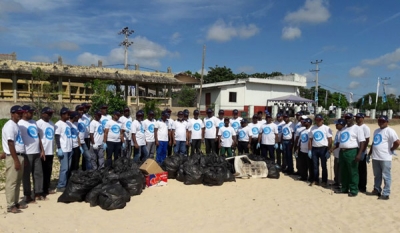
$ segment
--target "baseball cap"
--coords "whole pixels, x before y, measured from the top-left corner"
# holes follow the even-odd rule
[[[233,114],[238,114],[238,110],[236,109],[234,109],[233,112]]]
[[[379,120],[383,120],[387,122],[388,122],[388,117],[385,115],[380,115],[378,119],[379,122]]]
[[[349,119],[354,117],[355,116],[351,113],[347,113],[344,115],[345,119]]]
[[[136,116],[143,116],[144,114],[145,113],[141,110],[140,110],[136,112]]]
[[[346,121],[345,120],[340,118],[341,119],[339,119],[333,122],[336,124],[345,125],[346,125]]]
[[[70,119],[72,119],[80,115],[79,114],[77,111],[74,111],[70,113]]]
[[[272,116],[271,115],[267,113],[266,116],[266,118],[272,118]]]
[[[242,123],[248,123],[248,120],[245,118],[240,121]]]
[[[304,119],[305,124],[306,123],[308,123],[312,124],[312,120],[309,118],[308,118]]]
[[[69,108],[63,107],[62,109],[61,107],[60,114],[60,115],[67,114],[65,113],[70,113],[71,112]]]
[[[302,112],[298,112],[294,115],[298,116],[302,116],[304,114]]]
[[[49,107],[44,107],[43,109],[42,107],[41,113],[52,113],[55,111],[53,110]]]
[[[258,118],[258,115],[254,114],[252,118],[255,119],[253,118]]]
[[[150,110],[148,113],[148,115],[154,115],[154,111]]]
[[[79,110],[83,110],[85,108],[81,105],[77,105],[75,108],[75,111]]]
[[[24,105],[23,107],[22,105],[22,110],[26,112],[34,112],[35,110],[35,109],[28,105]]]
[[[288,114],[285,113],[281,115],[286,118],[287,117],[289,117]]]
[[[183,111],[178,111],[177,115],[183,115]]]
[[[220,109],[222,110],[219,110],[218,114],[224,114],[224,110]]]
[[[210,108],[208,108],[207,111],[207,113],[212,113],[214,111]]]
[[[102,104],[104,105],[101,105],[100,109],[108,109],[108,105]]]
[[[198,111],[197,109],[193,111],[194,116],[195,114],[199,114],[199,109]]]
[[[120,116],[122,114],[118,111],[114,111],[113,114],[114,115]]]
[[[307,119],[309,118],[305,115],[303,115],[302,114],[301,119]]]
[[[363,118],[366,116],[362,113],[357,113],[355,117],[358,118]]]
[[[90,108],[92,105],[89,103],[82,103],[81,106],[83,106],[84,108],[88,107],[86,108]]]
[[[129,107],[126,107],[122,110],[125,112],[130,112],[130,111]]]
[[[171,113],[172,112],[171,109],[167,108],[165,110],[166,113]]]
[[[323,120],[323,116],[321,114],[317,114],[316,116],[315,114],[315,119],[319,119]]]
[[[189,110],[188,109],[184,109],[183,112],[186,113],[186,112],[189,113]]]
[[[10,112],[11,113],[20,113],[24,112],[24,111],[20,105],[15,105],[11,107]]]
[[[281,113],[277,113],[276,117],[281,117],[283,115]]]
[[[102,114],[100,110],[97,110],[97,112],[96,110],[94,114],[99,116],[103,115]]]

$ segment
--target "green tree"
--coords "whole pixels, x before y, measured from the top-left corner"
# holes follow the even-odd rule
[[[108,113],[112,113],[114,111],[122,111],[126,104],[125,100],[121,97],[124,93],[121,93],[121,88],[118,87],[119,84],[116,84],[111,81],[101,80],[96,79],[92,81],[85,84],[86,87],[90,87],[93,91],[93,95],[90,98],[92,102],[91,112],[98,110],[100,106],[104,104],[108,105]]]
[[[356,103],[356,107],[362,109],[375,109],[375,105],[376,106],[376,110],[381,111],[390,109],[394,110],[399,109],[399,99],[393,94],[391,94],[387,95],[387,102],[385,103],[382,102],[382,96],[378,96],[378,102],[376,105],[376,93],[371,92],[365,95],[359,99]],[[369,96],[371,96],[372,100],[372,104],[370,106],[369,101]],[[364,105],[362,105],[362,100],[364,97]]]
[[[236,75],[233,73],[231,69],[226,67],[227,66],[221,67],[216,66],[214,67],[209,67],[209,71],[206,77],[203,77],[204,84],[205,83],[213,83],[217,82],[228,81],[236,79]]]
[[[32,79],[30,84],[27,84],[31,86],[30,87],[31,94],[30,94],[32,102],[35,108],[39,109],[43,107],[44,105],[43,93],[42,84],[43,82],[48,80],[49,76],[49,75],[42,71],[43,70],[39,67],[38,67],[32,70]]]
[[[157,119],[161,117],[161,109],[157,106],[159,105],[159,101],[157,100],[149,100],[145,102],[145,105],[143,109],[146,119],[148,114],[148,113],[151,109],[153,111],[155,115],[155,119]]]
[[[335,92],[333,94],[332,92],[331,104],[332,102],[334,106],[339,107],[342,109],[346,109],[349,105],[349,103],[345,95],[341,93]],[[340,103],[339,101],[340,99]]]
[[[196,89],[183,85],[180,92],[178,94],[177,92],[178,101],[178,105],[182,107],[191,107],[195,105],[197,97],[197,93]]]

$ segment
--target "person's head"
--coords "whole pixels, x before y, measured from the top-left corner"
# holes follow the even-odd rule
[[[279,112],[276,116],[276,120],[280,122],[283,120],[282,114],[280,113]]]
[[[177,115],[178,119],[179,120],[183,120],[183,115],[184,117],[183,111],[178,111]]]
[[[51,119],[54,112],[54,110],[52,110],[52,109],[48,107],[44,107],[43,109],[42,107],[41,114],[41,119],[46,122],[49,122],[50,118]]]
[[[224,110],[220,109],[222,110],[219,110],[218,115],[221,120],[224,116]]]
[[[78,122],[78,121],[80,117],[80,116],[79,112],[75,111],[74,111],[70,113],[70,121],[73,122]]]
[[[266,114],[266,120],[269,125],[271,123],[273,119],[271,115],[270,114]]]
[[[154,111],[150,110],[148,113],[148,120],[152,121],[153,120],[155,116]]]
[[[248,123],[247,119],[243,118],[245,119],[243,119],[240,121],[241,125],[242,128],[246,127]]]
[[[350,126],[352,126],[354,123],[354,117],[352,113],[346,113],[344,117],[347,125]]]
[[[11,107],[10,112],[11,116],[11,120],[13,120],[16,124],[21,118],[22,120],[22,116],[24,111],[21,106],[17,105],[15,105]]]
[[[112,118],[114,121],[118,121],[121,115],[122,114],[118,111],[114,111],[112,117]]]
[[[362,113],[357,113],[355,116],[357,125],[362,125],[364,122],[365,115]]]
[[[90,111],[91,104],[89,103],[84,103],[80,104],[84,107],[84,113],[88,113],[89,109]]]
[[[107,115],[108,106],[106,105],[102,105],[100,108],[100,110],[102,114],[103,115]]]
[[[187,112],[183,111],[183,118],[184,120],[188,120],[189,116],[189,112]]]
[[[136,120],[141,121],[143,120],[144,116],[144,112],[141,110],[140,110],[136,112]]]
[[[284,121],[285,121],[286,125],[290,120],[290,119],[288,115],[289,114],[284,113],[282,116]]]
[[[378,124],[381,129],[386,128],[388,125],[388,117],[385,115],[380,115],[378,119]]]
[[[127,119],[130,115],[130,111],[129,107],[125,107],[123,111],[123,114]]]
[[[238,111],[239,110],[235,109],[233,111],[233,117],[234,119],[238,118]]]
[[[210,108],[208,108],[206,112],[207,113],[207,117],[210,118],[211,118],[213,114],[213,110]]]
[[[23,107],[22,105],[22,108],[24,112],[22,116],[22,119],[27,120],[31,120],[35,111],[36,110],[28,105],[24,105]]]
[[[97,110],[96,112],[95,110],[94,117],[96,121],[100,121],[102,114],[103,113],[99,110]]]
[[[296,116],[296,120],[299,121],[300,121],[302,116],[303,116],[303,113],[302,112],[298,112],[294,115]]]
[[[197,109],[193,111],[193,113],[194,119],[198,119],[199,115],[199,109],[198,111]]]
[[[321,114],[317,114],[316,116],[315,114],[315,121],[317,126],[321,126],[324,122],[323,116]]]
[[[301,125],[304,126],[305,126],[305,119],[309,118],[308,117],[304,115],[303,114],[300,118]]]
[[[161,119],[164,121],[166,121],[169,117],[169,113],[167,111],[163,111],[161,115]]]
[[[258,119],[258,114],[256,115],[257,114],[253,115],[252,119],[252,123],[255,124],[257,123],[259,118]]]
[[[262,111],[258,111],[256,116],[257,116],[258,121],[259,120],[262,120],[263,112]]]
[[[69,108],[63,107],[62,109],[61,107],[60,114],[60,119],[65,122],[65,121],[69,120],[69,115],[71,111],[70,112]]]
[[[307,118],[303,120],[304,124],[304,126],[308,129],[312,124],[312,119],[308,118]]]
[[[225,117],[224,120],[224,126],[227,127],[229,126],[230,120],[228,117]]]
[[[167,108],[163,111],[165,111],[168,120],[170,118],[172,111],[171,109]]]
[[[346,123],[346,122],[345,120],[340,118],[341,119],[339,119],[334,122],[336,126],[336,129],[340,131],[341,129],[345,127]]]
[[[184,109],[183,111],[184,115],[185,118],[187,116],[188,118],[190,114],[188,109]]]
[[[82,105],[78,105],[75,107],[75,111],[77,111],[81,118],[82,114],[83,116],[84,111],[84,107]]]

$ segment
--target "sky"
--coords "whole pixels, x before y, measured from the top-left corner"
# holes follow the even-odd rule
[[[323,60],[319,65],[319,83],[321,87],[348,95],[353,92],[355,101],[363,95],[376,90],[378,77],[388,77],[386,93],[400,95],[400,41],[400,1],[356,0],[352,1],[342,0],[167,0],[134,1],[116,0],[111,1],[101,0],[94,1],[82,0],[0,0],[0,54],[16,52],[18,60],[47,62],[57,61],[58,56],[62,56],[64,63],[74,65],[91,65],[102,59],[103,65],[118,68],[114,65],[124,64],[124,49],[119,45],[125,37],[117,34],[126,26],[135,31],[129,38],[133,43],[128,52],[128,64],[139,64],[142,70],[157,70],[166,72],[169,66],[174,74],[188,70],[201,73],[203,45],[206,46],[205,66],[206,70],[217,65],[231,68],[234,73],[281,72],[285,74],[297,73],[307,77],[309,87],[315,85],[315,73],[309,71],[317,68],[312,62]]]

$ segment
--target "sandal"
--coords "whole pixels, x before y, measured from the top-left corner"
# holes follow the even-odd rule
[[[28,204],[36,204],[38,203],[34,200],[36,199],[32,199],[31,197],[26,197],[25,199],[25,203]]]
[[[19,204],[19,203],[14,206],[18,209],[27,209],[28,207],[28,205],[26,204]]]
[[[35,199],[38,201],[46,201],[50,199],[44,196],[37,196]]]
[[[7,209],[8,214],[9,213],[12,213],[17,214],[15,213],[19,213],[23,212],[20,210],[15,206],[12,207]]]
[[[50,190],[49,188],[48,193],[49,194],[56,194],[56,191],[54,190]]]

